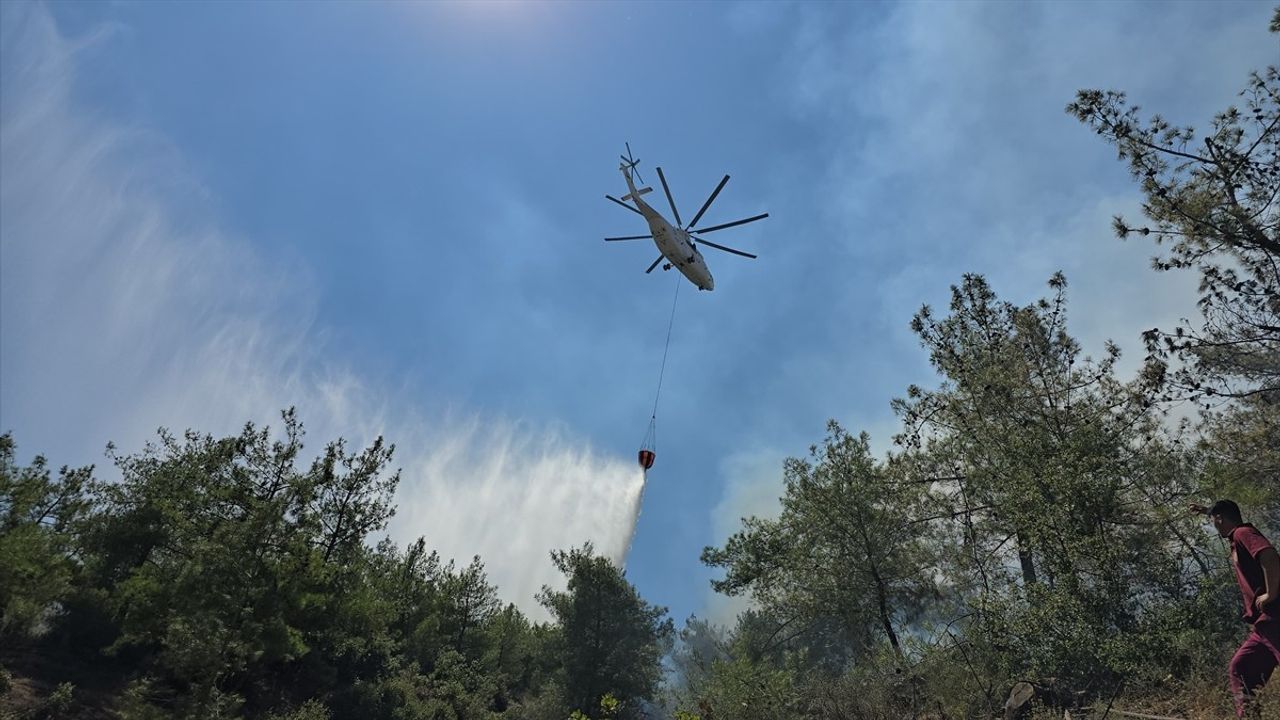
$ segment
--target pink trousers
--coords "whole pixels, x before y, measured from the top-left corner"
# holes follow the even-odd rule
[[[1280,621],[1265,620],[1254,625],[1252,631],[1236,652],[1229,665],[1229,678],[1230,688],[1236,705],[1237,717],[1244,717],[1246,707],[1252,694],[1267,682],[1273,671],[1280,663]]]

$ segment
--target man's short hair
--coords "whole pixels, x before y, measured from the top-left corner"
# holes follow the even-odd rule
[[[1231,500],[1223,499],[1215,502],[1209,510],[1209,515],[1218,515],[1229,521],[1236,523],[1241,523],[1242,519],[1241,512],[1238,504]]]

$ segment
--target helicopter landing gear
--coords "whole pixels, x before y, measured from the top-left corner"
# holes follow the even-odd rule
[[[670,270],[673,267],[671,263],[665,263],[662,267],[663,270],[666,271]]]

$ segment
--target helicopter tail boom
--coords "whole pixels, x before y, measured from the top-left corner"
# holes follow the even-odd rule
[[[652,191],[652,187],[645,187],[623,196],[621,200],[628,201],[640,197]]]

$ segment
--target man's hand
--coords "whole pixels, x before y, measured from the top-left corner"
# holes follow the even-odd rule
[[[1195,503],[1193,503],[1188,506],[1189,511],[1193,513],[1204,515],[1208,515],[1208,507]]]
[[[1262,593],[1255,598],[1255,604],[1256,608],[1259,612],[1263,612],[1268,605],[1272,604],[1274,598],[1268,593]]]

